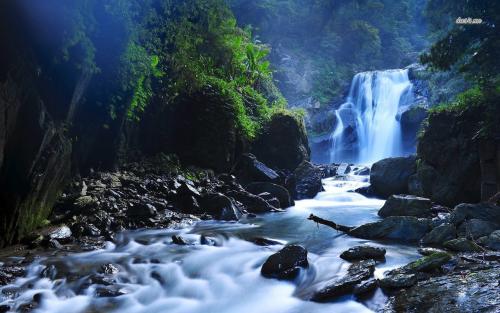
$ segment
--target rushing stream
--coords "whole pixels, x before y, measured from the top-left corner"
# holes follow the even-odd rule
[[[25,278],[19,278],[12,284],[0,288],[0,304],[11,304],[16,309],[28,302],[37,294],[40,304],[36,312],[58,313],[87,312],[153,313],[158,312],[181,313],[246,313],[257,313],[370,312],[383,306],[386,298],[379,289],[371,299],[357,302],[352,296],[344,297],[335,302],[323,304],[308,301],[312,293],[333,279],[341,277],[345,274],[349,263],[339,257],[340,253],[352,246],[366,243],[387,248],[386,262],[376,265],[375,277],[381,277],[385,271],[406,264],[418,257],[415,247],[356,239],[324,226],[319,226],[307,219],[310,213],[347,225],[357,225],[379,219],[376,212],[383,204],[382,200],[370,199],[350,191],[368,184],[365,176],[348,176],[346,180],[324,179],[325,190],[313,199],[298,201],[295,206],[282,213],[272,213],[244,220],[237,223],[209,221],[201,222],[183,229],[148,230],[123,233],[115,244],[108,243],[106,249],[57,257],[43,257],[31,265]],[[260,267],[268,256],[281,249],[283,245],[259,246],[247,240],[256,237],[264,237],[284,243],[296,243],[304,246],[309,252],[310,268],[303,271],[293,283],[263,278],[260,274]],[[192,244],[185,246],[172,244],[171,236],[175,234],[180,235]],[[205,240],[214,245],[199,245],[202,234]],[[98,274],[105,269],[106,274]]]

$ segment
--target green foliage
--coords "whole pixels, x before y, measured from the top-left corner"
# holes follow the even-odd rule
[[[455,101],[448,103],[443,103],[437,106],[430,109],[429,111],[430,113],[451,112],[458,112],[466,110],[469,107],[475,107],[483,105],[485,100],[485,97],[483,92],[479,86],[477,86],[457,95]]]

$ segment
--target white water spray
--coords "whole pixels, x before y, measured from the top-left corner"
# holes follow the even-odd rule
[[[369,163],[391,156],[403,155],[401,129],[398,118],[399,108],[409,103],[411,99],[412,84],[409,79],[407,70],[389,70],[383,71],[364,72],[356,74],[353,79],[347,101],[336,110],[337,125],[332,134],[331,162],[344,162]]]

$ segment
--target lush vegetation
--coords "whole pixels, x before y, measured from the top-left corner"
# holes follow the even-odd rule
[[[337,97],[342,97],[353,75],[357,72],[370,70],[401,67],[417,61],[418,55],[426,46],[425,30],[422,13],[425,1],[417,0],[392,1],[384,0],[354,0],[344,1],[322,0],[260,0],[254,1],[232,0],[231,4],[241,24],[254,26],[262,41],[272,44],[273,50],[273,63],[277,65],[277,76],[280,86],[287,97],[297,101],[312,96],[315,102],[325,105]]]
[[[223,0],[194,0],[172,1],[146,0],[87,0],[66,3],[64,9],[69,31],[64,36],[60,48],[60,61],[100,76],[103,68],[115,74],[114,79],[106,81],[98,97],[102,110],[109,112],[110,121],[104,123],[117,123],[123,126],[123,120],[138,121],[155,95],[161,98],[163,106],[173,102],[180,96],[197,92],[209,85],[219,90],[224,99],[233,102],[237,115],[236,124],[248,139],[254,138],[261,126],[276,111],[285,110],[286,102],[274,85],[268,57],[269,49],[266,45],[253,41],[250,29],[239,28],[231,11]]]
[[[474,87],[458,95],[454,101],[442,104],[435,108],[433,112],[459,112],[473,108],[482,107],[483,119],[482,135],[489,136],[498,136],[498,118],[500,111],[497,99],[500,97],[500,58],[498,58],[498,51],[500,47],[500,33],[497,28],[500,22],[500,3],[482,0],[469,1],[429,0],[426,12],[432,27],[433,35],[436,39],[429,52],[422,55],[421,59],[424,64],[428,64],[431,68],[437,71],[445,71],[455,68],[466,77]],[[459,18],[481,19],[480,23],[468,24],[461,24]]]

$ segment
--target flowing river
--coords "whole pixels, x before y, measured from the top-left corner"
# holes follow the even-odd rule
[[[34,295],[39,304],[35,312],[60,313],[87,312],[154,313],[158,312],[181,313],[260,313],[371,312],[384,306],[387,299],[381,290],[377,290],[372,298],[357,301],[353,296],[346,296],[330,303],[315,303],[308,300],[314,292],[333,279],[343,277],[350,263],[339,258],[340,253],[353,245],[368,244],[387,248],[386,261],[376,265],[375,277],[381,277],[385,271],[405,264],[418,258],[416,247],[384,242],[376,242],[354,238],[306,219],[311,213],[345,225],[358,225],[379,219],[376,213],[385,201],[365,197],[351,190],[368,185],[368,176],[349,175],[342,179],[324,179],[324,191],[312,199],[297,201],[295,206],[282,213],[271,213],[235,222],[204,221],[181,229],[148,230],[122,233],[115,243],[108,243],[104,249],[90,252],[39,258],[28,269],[27,275],[6,286],[0,287],[0,304],[11,304],[17,311],[23,304],[33,301]],[[257,237],[265,237],[285,244],[294,243],[304,246],[309,252],[309,268],[302,271],[295,281],[289,282],[263,278],[260,274],[260,269],[267,257],[281,249],[283,245],[259,246],[248,240]],[[180,235],[191,243],[185,246],[172,244],[171,235]],[[210,245],[200,245],[202,239]]]

